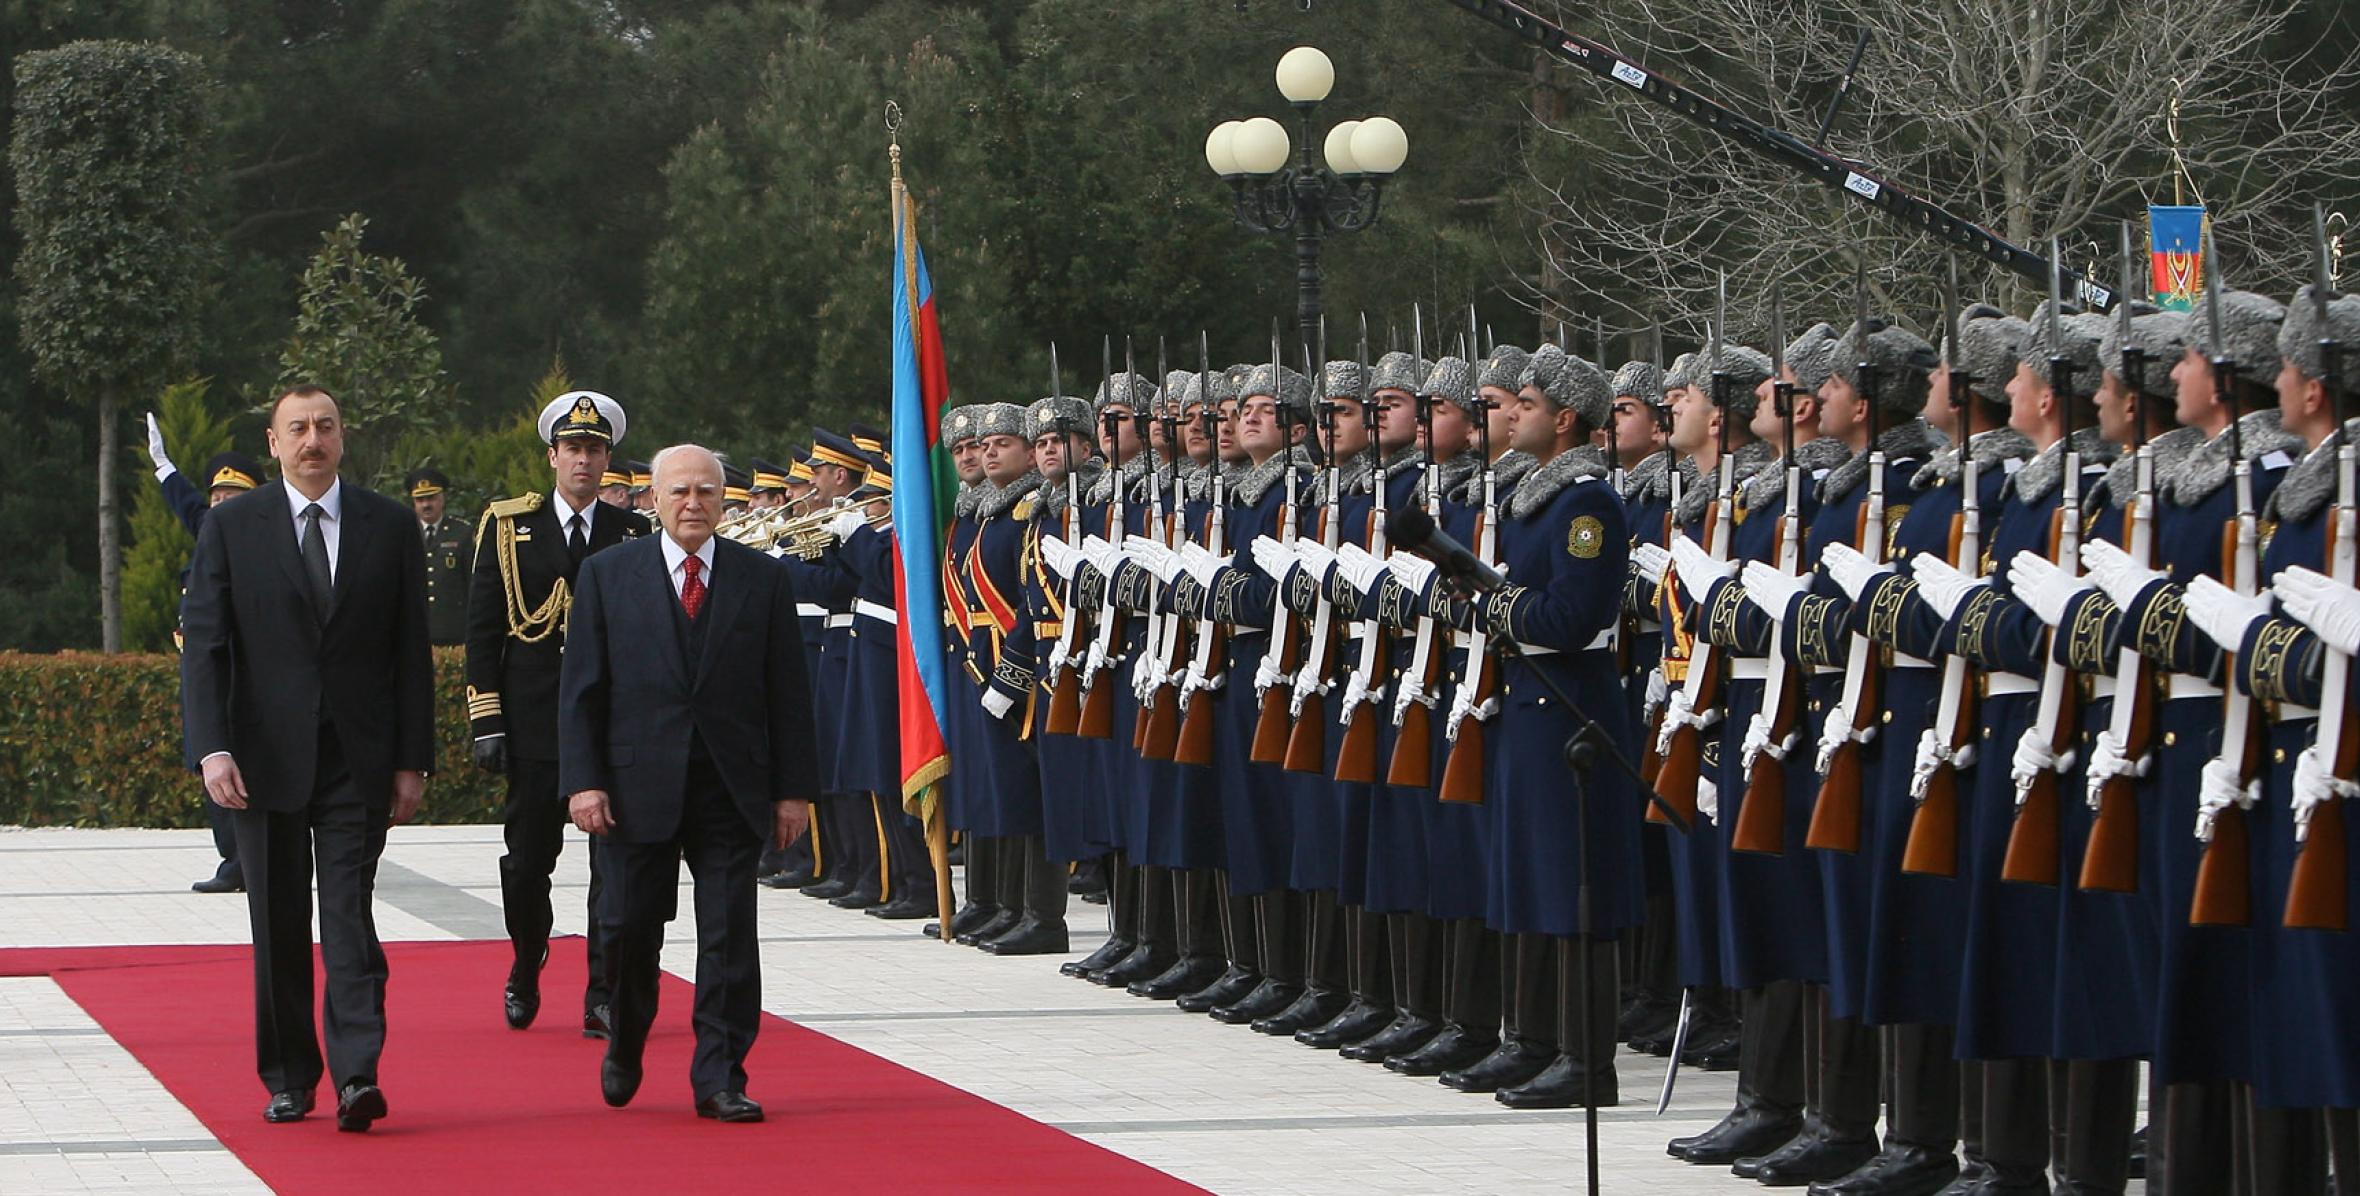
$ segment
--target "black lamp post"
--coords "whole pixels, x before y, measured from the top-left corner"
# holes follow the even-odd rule
[[[1299,331],[1305,345],[1315,345],[1322,313],[1320,255],[1325,236],[1365,229],[1378,220],[1383,185],[1407,158],[1407,138],[1397,122],[1382,116],[1340,123],[1328,132],[1322,144],[1325,165],[1314,159],[1312,115],[1334,85],[1333,65],[1324,53],[1314,47],[1298,46],[1282,56],[1275,73],[1278,88],[1297,113],[1300,140],[1292,140],[1279,121],[1264,117],[1222,123],[1207,136],[1206,161],[1233,189],[1236,222],[1258,233],[1293,233],[1296,241]]]

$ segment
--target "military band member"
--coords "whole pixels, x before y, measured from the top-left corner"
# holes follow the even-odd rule
[[[446,513],[451,482],[440,469],[426,467],[410,471],[403,486],[419,524],[426,557],[430,641],[437,646],[461,645],[466,640],[474,530],[466,520]]]
[[[620,509],[630,510],[632,505],[632,478],[628,461],[612,461],[602,476],[599,491],[600,500]]]
[[[788,497],[787,472],[785,468],[760,458],[753,458],[750,462],[751,479],[749,489],[751,510],[767,510],[785,506]]]
[[[822,879],[815,852],[816,834],[824,804],[815,803],[810,828],[784,849],[766,846],[758,865],[757,883],[771,888],[800,890]],[[817,676],[826,629],[827,609],[812,597],[798,592],[798,626],[805,648],[808,673]],[[785,474],[782,505],[789,517],[807,514],[814,487],[808,448],[797,453]],[[783,559],[785,550],[774,545],[769,555]],[[823,740],[823,750],[832,750],[832,741]]]
[[[937,881],[919,826],[903,809],[900,767],[895,537],[891,516],[892,480],[890,454],[881,445],[864,453],[867,464],[863,480],[848,496],[853,502],[830,526],[836,556],[859,580],[853,603],[848,686],[838,751],[843,780],[852,793],[866,797],[874,826],[878,867],[877,903],[865,908],[870,915],[895,920],[923,918],[936,912]],[[840,898],[833,904],[856,907]]]
[[[867,736],[869,730],[847,728],[847,713],[842,703],[822,702],[816,710],[822,796],[813,806],[814,876],[798,890],[802,895],[852,908],[875,906],[882,885],[875,816],[869,793],[846,778],[848,736]],[[777,558],[792,577],[811,678],[823,693],[842,694],[851,681],[856,596],[861,581],[836,552],[824,552],[809,560],[782,552]],[[814,472],[811,513],[848,513],[851,493],[863,480],[867,466],[861,449],[849,436],[815,428],[810,456]],[[815,623],[819,632],[816,644],[811,637]]]
[[[562,847],[568,812],[558,788],[557,687],[572,581],[588,555],[648,531],[646,520],[598,500],[599,486],[628,425],[623,407],[606,395],[580,390],[556,397],[539,415],[538,426],[554,476],[554,491],[506,498],[489,505],[475,539],[473,578],[467,604],[467,708],[478,768],[506,778],[505,853],[500,862],[502,906],[515,957],[503,993],[504,1017],[513,1029],[529,1028],[541,1007],[539,981],[553,921],[549,881]],[[582,1023],[585,1036],[603,1037],[609,1032],[611,996],[604,985],[600,853],[592,846],[587,944],[589,964]]]

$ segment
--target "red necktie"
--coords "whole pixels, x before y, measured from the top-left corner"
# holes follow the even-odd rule
[[[698,617],[706,595],[706,587],[701,578],[702,562],[699,557],[692,555],[685,558],[682,563],[684,577],[680,594],[681,603],[687,618],[693,621]]]

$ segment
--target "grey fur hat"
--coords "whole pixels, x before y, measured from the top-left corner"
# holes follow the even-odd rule
[[[1727,398],[1729,409],[1737,418],[1750,420],[1758,404],[1756,389],[1773,374],[1768,355],[1746,346],[1725,344],[1721,347],[1718,370],[1728,382]],[[1704,389],[1708,397],[1713,397],[1714,364],[1707,353],[1699,352],[1691,368],[1694,375],[1691,385]]]
[[[948,449],[966,441],[978,438],[983,434],[980,430],[983,405],[972,404],[943,409],[940,419],[940,439],[944,448]]]
[[[1521,375],[1531,355],[1519,347],[1505,344],[1495,346],[1492,352],[1479,366],[1474,383],[1477,388],[1494,387],[1511,392],[1519,389]]]
[[[1144,376],[1129,372],[1116,374],[1103,381],[1091,401],[1092,408],[1100,412],[1111,403],[1119,403],[1129,407],[1135,412],[1151,409],[1156,401],[1158,392],[1154,384]]]
[[[1034,440],[1057,431],[1061,422],[1068,434],[1092,437],[1095,424],[1093,404],[1074,396],[1052,396],[1036,400],[1025,409],[1025,436]]]
[[[1604,428],[1611,419],[1613,390],[1609,376],[1594,363],[1545,343],[1532,354],[1522,384],[1537,387],[1556,407],[1573,410],[1591,429]]]
[[[1784,349],[1785,364],[1796,375],[1796,385],[1805,392],[1815,393],[1832,373],[1835,348],[1839,338],[1831,325],[1823,321],[1813,325],[1792,340]]]
[[[2279,336],[2288,311],[2280,302],[2255,292],[2230,290],[2221,292],[2219,299],[2223,345],[2214,345],[2207,299],[2199,299],[2194,310],[2187,315],[2185,340],[2188,346],[2209,358],[2224,354],[2233,360],[2235,375],[2265,387],[2273,384],[2280,367]]]
[[[1539,389],[1561,405],[1565,402],[1557,392],[1564,386],[1564,368],[1571,359],[1564,349],[1556,345],[1544,342],[1529,355],[1524,369],[1520,372],[1517,382],[1518,389],[1529,386]]]
[[[2107,317],[2098,350],[2100,364],[2105,370],[2129,381],[2121,372],[2125,347],[2137,348],[2144,356],[2139,389],[2151,397],[2169,397],[2175,390],[2169,376],[2173,365],[2185,352],[2185,313],[2159,311],[2152,304],[2133,302],[2127,346],[2120,315]]]
[[[1678,355],[1663,376],[1662,385],[1666,391],[1697,386],[1696,362],[1699,355],[1692,352]]]
[[[1415,394],[1430,364],[1406,352],[1394,351],[1385,354],[1378,360],[1372,370],[1369,385],[1371,392],[1387,389],[1395,389]]]
[[[1238,395],[1241,399],[1258,395],[1270,395],[1295,418],[1307,418],[1311,410],[1312,398],[1310,381],[1299,372],[1286,367],[1267,365],[1254,366],[1239,385]]]
[[[1871,316],[1865,328],[1856,323],[1830,350],[1829,371],[1855,387],[1861,386],[1860,367],[1864,359],[1876,373],[1878,403],[1886,412],[1913,417],[1923,409],[1938,358],[1932,346],[1920,336]]]
[[[1345,398],[1360,399],[1368,373],[1357,360],[1332,360],[1325,363],[1322,371],[1320,393],[1320,398]]]
[[[1193,371],[1173,370],[1167,373],[1158,397],[1160,405],[1178,410],[1183,404],[1194,400],[1189,397],[1196,387],[1196,375]]]
[[[1975,303],[1962,310],[1958,323],[1958,347],[1952,363],[1966,374],[1982,396],[1991,401],[2003,400],[2005,384],[2015,375],[2022,343],[2029,331],[2027,323],[1989,304]]]
[[[2328,300],[2325,325],[2321,323],[2313,301],[2314,285],[2307,284],[2297,291],[2293,303],[2289,305],[2277,341],[2278,354],[2309,379],[2321,379],[2324,371],[2320,347],[2321,340],[2333,340],[2339,344],[2339,369],[2345,386],[2350,386],[2354,377],[2360,374],[2360,296],[2334,293]]]
[[[1436,360],[1428,374],[1423,392],[1426,396],[1451,403],[1472,414],[1476,395],[1475,370],[1468,362],[1455,356],[1445,356]]]
[[[1245,392],[1243,386],[1256,366],[1251,363],[1238,363],[1227,367],[1215,375],[1210,397],[1217,403],[1243,399]]]
[[[2050,344],[2050,304],[2045,299],[2027,322],[2027,330],[2018,349],[2018,357],[2043,383],[2052,384],[2051,357],[2064,357],[2073,369],[2073,386],[2077,393],[2087,394],[2095,390],[2099,375],[2099,343],[2104,330],[2104,316],[2084,315],[2076,309],[2060,316],[2054,323],[2062,344]]]
[[[1637,398],[1652,408],[1660,408],[1665,405],[1664,390],[1664,370],[1649,361],[1632,361],[1624,364],[1613,374],[1611,382],[1612,397],[1618,398],[1627,396]]]
[[[969,408],[976,411],[977,420],[974,436],[981,437],[1008,435],[1030,441],[1028,409],[1012,403],[996,402]]]

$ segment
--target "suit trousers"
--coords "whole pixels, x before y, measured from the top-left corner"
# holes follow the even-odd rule
[[[499,862],[502,902],[506,928],[520,963],[537,964],[547,948],[553,925],[551,876],[564,847],[564,830],[570,823],[566,801],[558,791],[558,767],[555,761],[510,758],[503,826],[507,852]],[[587,898],[587,939],[588,981],[583,1004],[586,1014],[609,1001],[603,963],[603,937],[598,916],[603,885],[600,841],[590,841],[590,877]]]
[[[319,1029],[324,1031],[326,1069],[338,1089],[356,1081],[375,1082],[385,1033],[384,998],[389,969],[373,921],[373,886],[387,831],[387,811],[369,808],[353,785],[332,727],[322,725],[315,787],[304,809],[285,812],[249,808],[235,812],[234,827],[244,871],[254,947],[258,1073],[269,1092],[310,1092],[321,1078],[323,1061],[313,1016],[312,884],[316,861],[321,955],[325,967],[326,989]]]
[[[685,860],[693,880],[697,946],[692,1024],[696,1043],[689,1076],[698,1102],[722,1091],[744,1091],[747,1079],[743,1064],[759,1029],[761,1002],[755,874],[763,843],[747,825],[710,760],[691,759],[680,823],[671,840],[658,843],[610,842],[603,848],[609,936],[604,962],[614,1013],[612,1049],[618,1058],[638,1059],[657,1012],[661,952],[667,923],[676,915],[679,865]]]

